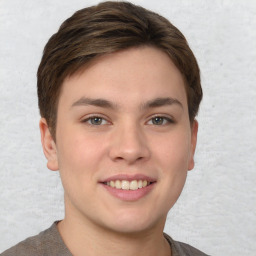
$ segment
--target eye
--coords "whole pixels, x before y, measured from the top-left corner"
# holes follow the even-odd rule
[[[156,116],[152,118],[151,118],[149,122],[148,123],[148,124],[159,125],[165,125],[170,123],[174,123],[175,122],[171,119],[167,117],[160,116]]]
[[[109,123],[107,120],[99,116],[92,116],[90,117],[89,117],[83,120],[82,122],[84,123],[88,123],[90,125],[105,125]]]

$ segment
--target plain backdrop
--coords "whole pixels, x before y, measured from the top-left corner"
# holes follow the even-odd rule
[[[134,2],[159,13],[166,17],[184,33],[198,60],[201,70],[204,97],[198,118],[200,124],[195,169],[189,173],[186,186],[178,202],[170,212],[165,229],[173,238],[190,244],[212,255],[234,256],[239,255],[255,255],[256,245],[256,126],[256,0],[196,0],[192,1],[188,0],[134,0]],[[54,220],[63,219],[63,192],[58,172],[52,172],[47,169],[40,143],[40,136],[38,126],[39,116],[36,92],[36,73],[44,45],[52,34],[55,33],[62,21],[79,9],[100,2],[83,0],[0,0],[0,238],[0,252],[29,236],[34,235],[50,226]]]

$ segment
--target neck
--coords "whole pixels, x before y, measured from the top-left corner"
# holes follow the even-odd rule
[[[89,221],[77,218],[66,215],[65,219],[58,224],[58,229],[66,245],[72,254],[78,256],[82,255],[93,256],[115,256],[119,255],[132,256],[137,255],[146,256],[153,256],[157,255],[162,256],[171,256],[171,250],[169,245],[163,235],[163,225],[157,225],[147,230],[131,233],[126,233],[116,232],[112,230],[95,225]]]

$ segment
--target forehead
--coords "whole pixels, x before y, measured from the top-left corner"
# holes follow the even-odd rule
[[[65,101],[65,102],[78,100],[79,97],[92,97],[105,98],[111,101],[113,100],[123,104],[125,98],[130,101],[137,102],[154,98],[168,96],[177,98],[184,101],[185,91],[185,87],[183,78],[180,72],[173,63],[167,54],[155,47],[145,47],[133,48],[98,57],[85,68],[64,80],[60,97],[60,101]]]

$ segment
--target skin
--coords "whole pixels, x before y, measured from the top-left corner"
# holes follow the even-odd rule
[[[84,70],[72,76],[65,79],[60,96],[57,115],[56,142],[54,141],[44,118],[40,120],[41,139],[45,155],[48,161],[47,165],[49,169],[54,171],[59,170],[65,193],[65,219],[57,225],[65,244],[74,255],[136,255],[145,255],[171,255],[170,249],[162,234],[167,214],[178,198],[184,186],[188,170],[193,169],[198,125],[196,121],[191,124],[189,120],[187,100],[184,82],[181,74],[166,54],[154,47],[139,47],[100,57]],[[130,201],[122,200],[111,195],[99,182],[113,175],[120,174],[134,175],[139,173],[152,177],[156,180],[153,188],[148,194],[138,200]],[[103,104],[96,106],[85,102],[84,98],[108,100],[112,107]],[[150,104],[162,98],[174,99],[173,103]],[[97,125],[91,121],[92,116],[99,116]],[[156,124],[156,116],[160,117],[160,124]]]

